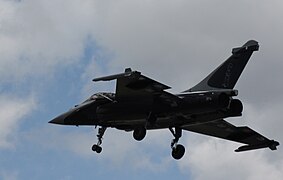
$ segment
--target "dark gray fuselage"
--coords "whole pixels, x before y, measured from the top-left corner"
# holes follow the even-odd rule
[[[90,98],[81,104],[76,106],[69,111],[55,118],[54,121],[59,122],[64,125],[74,125],[78,126],[83,125],[94,125],[110,127],[130,131],[142,126],[148,129],[156,129],[180,126],[207,122],[227,117],[236,116],[240,116],[242,111],[242,104],[234,105],[232,110],[231,105],[234,100],[232,96],[238,95],[236,91],[231,90],[229,91],[215,91],[192,93],[178,94],[179,100],[178,104],[172,104],[164,102],[157,98],[147,97],[137,99],[133,98],[122,99],[116,100],[114,94],[110,93],[104,93],[104,97]],[[149,117],[154,117],[154,122],[151,122]]]

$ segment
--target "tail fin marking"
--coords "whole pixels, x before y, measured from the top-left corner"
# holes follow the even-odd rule
[[[223,63],[198,84],[190,89],[183,92],[204,91],[208,90],[227,89],[233,89],[239,78],[242,72],[251,56],[254,51],[258,51],[259,47],[258,42],[253,40],[250,40],[241,47],[235,48],[232,51],[232,55]]]

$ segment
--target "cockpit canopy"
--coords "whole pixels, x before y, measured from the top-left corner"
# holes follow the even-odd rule
[[[107,99],[111,101],[114,101],[115,97],[115,94],[114,93],[104,92],[102,93],[96,93],[91,96],[87,101],[93,100],[96,101],[101,100],[105,99],[103,100]]]

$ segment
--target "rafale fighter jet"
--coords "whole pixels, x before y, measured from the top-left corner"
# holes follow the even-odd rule
[[[82,125],[99,126],[98,133],[98,142],[92,146],[92,150],[98,153],[102,151],[101,145],[103,135],[108,127],[126,131],[132,131],[134,140],[141,141],[146,135],[147,130],[160,129],[169,129],[175,138],[171,141],[172,155],[174,159],[181,159],[185,152],[184,146],[178,143],[184,130],[233,141],[245,144],[234,151],[238,152],[263,148],[269,148],[276,151],[279,142],[271,140],[258,133],[247,126],[239,127],[233,125],[224,120],[226,118],[240,116],[242,115],[243,106],[240,100],[233,98],[238,95],[238,91],[234,89],[236,83],[253,52],[259,49],[258,41],[250,40],[241,47],[232,49],[232,55],[222,64],[199,83],[191,88],[178,94],[172,94],[166,91],[170,87],[143,75],[137,71],[132,71],[129,67],[122,73],[93,79],[94,82],[116,80],[116,93],[104,93],[102,92],[94,94],[84,102],[76,106],[69,111],[57,117],[49,122],[50,123],[65,125],[73,125],[78,126]]]

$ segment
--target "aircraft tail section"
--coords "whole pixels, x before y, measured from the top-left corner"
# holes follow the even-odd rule
[[[207,90],[228,89],[233,89],[239,78],[242,72],[251,56],[254,51],[258,51],[259,47],[258,42],[254,40],[250,40],[241,47],[235,48],[232,51],[232,55],[223,63],[198,84],[190,89],[183,92],[205,91]]]

